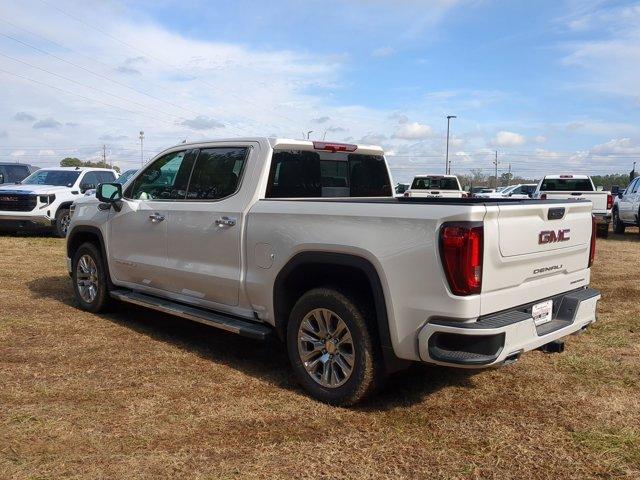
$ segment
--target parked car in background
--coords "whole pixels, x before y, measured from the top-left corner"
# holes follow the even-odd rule
[[[70,219],[70,207],[75,200],[88,190],[94,188],[100,183],[113,182],[116,178],[116,172],[109,169],[70,167],[40,169],[17,184],[5,185],[0,185],[0,228],[4,230],[19,230],[33,228],[52,228],[58,236],[65,237]]]
[[[466,196],[459,182],[458,178],[454,175],[420,175],[415,177],[409,189],[404,194],[405,197],[440,198],[461,198]]]
[[[477,188],[473,193],[472,195],[477,198],[491,198],[492,195],[496,195],[496,189],[492,188],[484,187],[480,188]]]
[[[477,195],[481,198],[504,198],[527,199],[531,197],[536,188],[537,184],[518,184],[499,188],[495,192],[487,193],[480,193]]]
[[[0,185],[5,184],[9,184],[19,182],[21,181],[37,170],[38,168],[27,164],[4,162],[0,162]]]
[[[127,170],[120,175],[120,176],[114,181],[123,185],[131,178],[137,173],[138,169],[129,169],[131,170]],[[94,187],[93,189],[90,189],[85,192],[85,196],[94,196],[96,191]]]
[[[395,188],[395,194],[399,196],[401,196],[410,188],[410,184],[408,183],[397,183],[397,184]]]
[[[285,342],[295,375],[306,390],[317,399],[336,405],[354,404],[380,385],[386,375],[415,361],[465,368],[484,368],[513,363],[524,352],[551,344],[594,323],[599,292],[587,287],[596,246],[590,204],[571,200],[537,202],[506,199],[394,198],[387,164],[380,147],[272,138],[246,138],[178,145],[159,154],[126,184],[102,183],[95,196],[78,198],[67,239],[67,263],[78,305],[86,311],[101,312],[114,299],[175,315],[258,340],[276,334]]]
[[[616,194],[613,207],[613,229],[615,233],[624,233],[627,226],[640,226],[640,177],[635,177],[624,191],[611,191]]]
[[[613,198],[611,192],[596,189],[590,177],[586,175],[576,175],[566,174],[564,175],[547,175],[541,180],[534,191],[533,198],[544,200],[547,199],[575,199],[592,201],[592,213],[595,217],[598,228],[598,233],[604,237],[608,236],[609,226],[612,218]]]

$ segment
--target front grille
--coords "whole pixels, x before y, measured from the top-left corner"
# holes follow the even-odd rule
[[[18,211],[22,212],[31,211],[36,207],[37,199],[37,195],[27,194],[14,194],[0,193],[0,211]]]

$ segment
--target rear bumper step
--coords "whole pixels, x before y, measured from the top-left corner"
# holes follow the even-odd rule
[[[244,319],[195,307],[190,306],[153,296],[137,292],[122,289],[110,292],[110,296],[120,301],[137,305],[190,320],[246,337],[258,340],[266,340],[271,336],[273,331],[270,327]]]
[[[484,316],[473,322],[458,322],[450,320],[437,320],[426,324],[419,333],[418,338],[420,357],[424,362],[471,368],[481,368],[511,362],[522,353],[547,345],[568,335],[581,331],[596,320],[596,305],[601,293],[591,288],[583,288],[520,306],[510,310]],[[532,306],[544,300],[553,300],[553,319],[547,323],[536,326],[531,314]]]

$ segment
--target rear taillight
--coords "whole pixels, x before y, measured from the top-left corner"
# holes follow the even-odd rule
[[[482,282],[483,246],[483,227],[474,222],[456,222],[443,225],[440,230],[440,251],[441,259],[445,273],[451,292],[455,295],[470,295],[480,293]]]
[[[592,228],[590,245],[590,249],[588,267],[589,268],[592,266],[595,258],[596,240],[596,229],[597,231],[596,220],[595,218],[592,214]]]
[[[612,194],[608,194],[607,197],[607,210],[608,210],[612,209],[613,205],[613,196]]]
[[[540,195],[540,199],[542,200],[546,200],[547,199],[547,195],[548,194],[544,193]]]

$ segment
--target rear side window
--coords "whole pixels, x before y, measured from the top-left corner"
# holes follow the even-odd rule
[[[109,183],[113,182],[116,178],[114,172],[98,171],[96,174],[98,179],[98,183]]]
[[[455,178],[445,177],[431,177],[421,178],[419,177],[414,179],[411,188],[413,190],[429,189],[448,190],[459,190],[458,183]]]
[[[0,167],[0,173],[2,173],[4,177],[4,181],[7,183],[11,183],[18,182],[26,178],[29,174],[29,170],[27,166],[21,165],[4,165]]]
[[[246,160],[248,148],[244,147],[233,147],[231,148],[214,148],[201,150],[197,158],[193,171],[186,198],[192,200],[213,200],[228,197],[237,191]]]
[[[274,152],[271,164],[266,196],[268,198],[348,197],[386,197],[392,195],[391,184],[383,156],[336,152],[338,153],[295,150],[281,150]]]
[[[562,178],[555,179],[545,178],[542,183],[540,190],[553,192],[554,191],[562,192],[565,191],[594,191],[591,181],[588,179]]]

